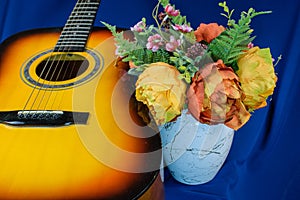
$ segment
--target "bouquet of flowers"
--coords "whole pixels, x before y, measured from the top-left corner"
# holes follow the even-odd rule
[[[190,114],[199,121],[206,124],[217,124],[222,123],[235,130],[243,126],[249,119],[253,111],[267,105],[267,98],[273,93],[277,79],[274,69],[275,64],[269,48],[262,48],[253,45],[253,29],[249,28],[253,18],[259,15],[271,13],[268,11],[258,12],[251,8],[246,12],[242,12],[238,21],[232,19],[233,10],[229,9],[225,2],[219,3],[223,10],[221,14],[227,18],[228,22],[225,27],[214,23],[207,24],[201,23],[195,31],[191,25],[175,6],[170,4],[169,0],[159,0],[152,13],[156,25],[147,25],[145,17],[131,28],[132,38],[124,37],[123,31],[117,31],[116,27],[102,22],[113,34],[116,46],[116,54],[122,62],[128,63],[130,67],[128,73],[137,76],[135,95],[137,100],[147,105],[152,116],[157,124],[161,125],[176,119],[181,113],[183,109],[187,109]]]

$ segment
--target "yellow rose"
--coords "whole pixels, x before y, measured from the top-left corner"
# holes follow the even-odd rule
[[[246,97],[243,101],[244,104],[249,111],[252,111],[259,108],[263,107],[267,105],[266,100],[269,96],[273,94],[274,89],[276,85],[277,77],[275,74],[274,69],[272,57],[269,48],[261,49],[259,47],[255,47],[250,49],[239,58],[237,63],[239,68],[236,73],[239,77],[242,89]]]
[[[180,114],[184,104],[185,98],[186,87],[186,83],[178,78],[179,74],[178,70],[174,67],[165,63],[160,62],[156,63],[153,63],[148,66],[138,78],[136,85],[136,99],[142,102],[147,105],[154,119],[158,125],[165,123],[170,121]]]

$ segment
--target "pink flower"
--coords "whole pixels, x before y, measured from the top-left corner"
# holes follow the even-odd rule
[[[251,41],[247,46],[249,49],[254,47],[254,45]]]
[[[162,37],[158,34],[156,34],[154,35],[149,37],[147,41],[148,41],[146,45],[147,49],[152,50],[154,52],[156,52],[159,48],[159,47],[163,45],[163,41]]]
[[[178,24],[174,25],[174,27],[172,24],[172,26],[174,30],[178,31],[178,30],[185,33],[190,32],[193,30],[191,27],[185,24],[181,25],[176,25]]]
[[[178,16],[179,14],[179,10],[175,10],[174,7],[169,4],[165,7],[165,12],[170,16]]]
[[[133,26],[135,27],[131,27],[131,31],[141,32],[145,29],[146,25],[143,21],[139,21],[136,25]]]
[[[166,50],[171,52],[175,51],[177,47],[181,44],[181,40],[180,39],[176,40],[174,36],[170,36],[170,40],[167,44],[166,42]]]

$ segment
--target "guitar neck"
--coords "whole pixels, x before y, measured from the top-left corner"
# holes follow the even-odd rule
[[[92,28],[96,15],[98,9],[100,4],[100,0],[78,0],[71,14],[64,27],[57,43],[54,49],[55,52],[83,52],[85,49],[86,43]]]

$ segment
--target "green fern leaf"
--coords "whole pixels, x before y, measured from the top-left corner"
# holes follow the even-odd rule
[[[151,50],[141,48],[141,49],[132,50],[128,55],[128,57],[124,58],[123,57],[123,61],[133,61],[136,66],[139,66],[156,62],[161,62],[170,63],[170,55],[167,51],[160,49],[156,52],[152,52]]]
[[[251,37],[252,29],[250,29],[250,24],[252,18],[258,15],[270,13],[269,11],[263,12],[257,12],[253,9],[249,9],[249,12],[241,12],[241,17],[237,24],[231,20],[230,27],[223,32],[208,45],[208,51],[211,53],[212,57],[215,61],[219,59],[223,60],[224,64],[228,66],[236,67],[236,62],[240,55],[247,49],[247,45],[254,40],[255,37]]]
[[[105,22],[102,22],[111,32],[114,37],[115,42],[118,49],[119,56],[125,57],[129,55],[130,53],[131,52],[137,49],[143,48],[135,41],[130,41],[123,36],[123,31],[119,32],[117,31],[116,26],[113,26]]]

